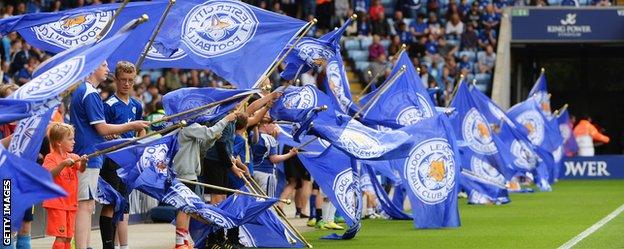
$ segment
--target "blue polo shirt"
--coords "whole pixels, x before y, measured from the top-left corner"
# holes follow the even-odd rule
[[[124,124],[133,121],[138,120],[142,120],[142,105],[137,99],[130,97],[128,103],[123,102],[119,97],[114,94],[104,102],[104,111],[106,122],[112,124]],[[132,138],[136,136],[136,131],[129,131],[125,133],[119,135],[124,138]]]
[[[74,126],[75,130],[75,138],[74,153],[81,155],[92,153],[96,151],[95,145],[105,141],[104,136],[99,135],[95,129],[94,125],[106,122],[104,111],[103,103],[97,90],[89,82],[82,82],[72,95],[70,106],[70,124]],[[101,168],[103,163],[103,156],[98,156],[90,159],[87,163],[87,168]]]
[[[258,142],[252,146],[254,170],[266,173],[272,174],[274,173],[275,165],[269,160],[269,156],[276,155],[278,150],[277,141],[271,135],[267,134],[261,133]]]

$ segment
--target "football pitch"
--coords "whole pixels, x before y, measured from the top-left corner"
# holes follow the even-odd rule
[[[319,238],[333,231],[316,231],[305,233],[305,236],[315,248],[558,248],[610,214],[624,204],[624,181],[609,180],[591,181],[570,180],[559,182],[553,185],[553,192],[538,192],[526,194],[511,194],[511,203],[499,206],[486,206],[466,205],[466,199],[458,200],[462,227],[450,229],[415,230],[411,221],[377,220],[364,220],[360,231],[354,239],[343,241],[322,240]],[[624,211],[613,219],[578,243],[572,248],[624,248]]]

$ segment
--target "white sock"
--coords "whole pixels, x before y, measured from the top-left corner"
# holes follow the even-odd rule
[[[120,249],[129,249],[129,246],[127,245],[122,245],[124,246],[120,246]]]
[[[372,215],[374,213],[374,209],[372,208],[367,208],[366,211],[367,215]]]
[[[114,249],[120,249],[120,246],[116,245],[115,244]]]

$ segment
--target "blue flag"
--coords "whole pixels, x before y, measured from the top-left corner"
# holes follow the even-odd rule
[[[447,118],[443,115],[436,115],[431,118],[422,120],[412,126],[417,128],[419,132],[411,134],[410,139],[412,146],[407,153],[408,158],[394,161],[399,167],[403,185],[407,191],[410,199],[415,227],[421,229],[448,227],[460,227],[460,221],[457,203],[458,183],[461,163],[453,130]]]
[[[31,161],[23,159],[12,154],[0,145],[0,177],[3,181],[4,191],[9,187],[11,196],[10,203],[10,213],[3,212],[3,219],[10,219],[11,224],[10,231],[17,231],[21,228],[21,224],[26,210],[32,208],[32,206],[45,200],[59,197],[63,197],[67,195],[64,190],[53,181],[50,173],[43,167]],[[5,206],[8,202],[3,202]]]
[[[295,86],[290,86],[285,89],[283,87],[277,89],[284,91],[283,95],[277,101],[270,110],[270,114],[273,119],[301,123],[311,119],[316,119],[316,116],[314,117],[309,116],[314,108],[317,108],[323,106],[327,106],[328,110],[318,113],[318,116],[328,121],[334,119],[336,112],[329,97],[312,85],[307,85],[299,87]]]
[[[359,185],[359,178],[354,169],[354,161],[345,154],[341,152],[332,146],[328,148],[321,153],[310,153],[306,152],[297,154],[299,158],[315,180],[321,189],[328,197],[337,209],[338,213],[344,217],[347,224],[351,227],[358,227],[361,215],[361,191]]]
[[[488,121],[479,110],[477,104],[472,97],[466,83],[460,82],[455,96],[451,104],[456,110],[450,117],[456,135],[466,146],[460,148],[461,156],[461,165],[462,171],[468,174],[462,174],[461,184],[467,191],[469,195],[487,195],[491,201],[496,202],[500,196],[497,194],[491,195],[489,194],[502,192],[505,188],[505,180],[511,180],[515,173],[511,166],[510,161],[512,157],[509,152],[499,149],[497,145],[504,144],[492,129]],[[482,180],[471,184],[465,184],[470,181],[474,181],[476,177]],[[482,186],[480,189],[471,188],[476,185]],[[468,175],[473,177],[464,177]],[[503,179],[501,184],[500,179]],[[499,177],[501,173],[503,176]]]
[[[388,80],[400,71],[401,67],[406,66],[405,72],[400,76],[396,80],[391,86],[378,88],[378,89],[361,98],[360,104],[363,105],[372,101],[368,108],[362,111],[362,122],[373,125],[381,125],[392,128],[398,128],[410,125],[433,116],[435,112],[435,106],[421,82],[419,75],[416,71],[407,53],[402,52]],[[378,98],[372,99],[378,94]],[[384,85],[389,83],[387,81]]]
[[[557,118],[559,125],[559,129],[561,134],[564,141],[564,154],[568,156],[575,155],[578,151],[578,146],[575,139],[573,135],[573,125],[570,120],[569,112],[566,107],[562,112],[561,110]]]
[[[224,201],[218,205],[219,209],[226,213],[236,217],[241,217],[233,220],[239,228],[240,238],[240,242],[248,247],[303,247],[303,244],[298,240],[296,236],[287,230],[283,223],[278,219],[273,211],[268,208],[277,200],[265,201],[252,197],[235,195],[231,195]],[[189,232],[197,248],[204,248],[205,243],[208,235],[220,227],[214,226],[193,220],[192,219]],[[242,187],[240,191],[249,192],[246,187]]]
[[[45,65],[41,65],[34,74],[35,77],[12,94],[8,98],[0,99],[0,123],[10,122],[31,116],[45,113],[59,104],[61,100],[60,96],[62,92],[85,78],[101,65],[101,63],[127,39],[135,31],[124,30],[118,34],[94,44],[87,45],[73,49],[49,59]]]
[[[232,100],[201,111],[204,114],[191,120],[187,120],[187,122],[202,122],[211,121],[220,117],[236,107],[238,101],[250,94],[260,92],[256,90],[234,90],[208,87],[202,88],[188,87],[190,88],[182,88],[168,93],[163,96],[162,102],[167,116],[175,114],[215,102],[231,98]],[[199,113],[200,112],[193,112],[193,113],[176,118],[172,120],[174,122]]]
[[[318,39],[310,37],[304,37],[296,44],[285,60],[286,66],[284,70],[280,75],[283,79],[290,80],[294,79],[298,75],[306,72],[319,66],[315,61],[322,60],[328,61],[332,58],[340,54],[340,40],[345,29],[351,24],[352,20],[348,19],[341,27],[324,35]],[[283,50],[282,55],[293,46],[292,41],[288,47]]]
[[[545,74],[542,72],[530,91],[528,97],[528,98],[532,98],[536,99],[543,114],[549,119],[552,117],[552,113],[550,103],[550,97],[548,91],[547,83]]]
[[[358,108],[353,101],[351,96],[350,87],[346,73],[340,53],[336,53],[333,57],[329,58],[325,72],[326,76],[323,82],[325,91],[331,98],[332,103],[335,109],[340,111],[345,114],[354,114],[357,112]]]
[[[39,154],[43,139],[46,135],[48,125],[55,109],[53,108],[44,113],[36,115],[20,120],[16,127],[9,145],[8,150],[15,155],[24,159],[35,162]]]
[[[399,206],[395,205],[389,197],[375,176],[375,171],[370,165],[366,164],[362,164],[363,169],[369,174],[370,180],[380,205],[382,209],[387,215],[393,219],[400,220],[407,220],[412,219],[412,216],[403,212],[403,205]]]
[[[155,40],[154,47],[157,52],[147,57],[144,68],[160,68],[165,67],[209,69],[241,89],[247,89],[257,87],[261,78],[278,57],[284,47],[306,26],[305,22],[283,15],[261,9],[239,1],[227,0],[190,0],[179,1],[173,6],[158,35]]]
[[[124,197],[102,178],[100,176],[98,179],[97,191],[97,195],[95,199],[101,204],[108,205],[114,205],[114,211],[113,220],[116,222],[123,219],[124,206],[129,202]]]
[[[172,132],[163,137],[147,141],[105,154],[109,158],[117,163],[120,167],[117,171],[118,175],[127,186],[128,192],[136,188],[157,199],[160,200],[166,191],[165,185],[171,178],[168,168],[177,150],[177,132]]]
[[[327,148],[329,143],[328,142],[314,136],[306,135],[299,137],[301,142],[294,141],[293,134],[294,130],[292,126],[286,125],[279,125],[278,127],[280,131],[279,135],[277,136],[277,140],[279,145],[287,145],[293,147],[299,147],[304,143],[312,139],[316,139],[316,141],[309,143],[300,149],[304,151],[321,152]]]
[[[120,4],[102,4],[72,9],[58,12],[34,13],[18,16],[8,20],[4,19],[0,20],[0,34],[5,35],[15,30],[31,45],[42,50],[53,53],[59,53],[65,50],[91,44],[97,41],[97,37],[114,15]],[[149,21],[136,28],[137,32],[130,35],[131,43],[126,43],[118,49],[114,48],[99,50],[108,54],[113,53],[109,62],[113,65],[120,60],[136,61],[142,52],[155,28],[159,18],[167,7],[167,2],[157,2],[135,2],[127,4],[113,23],[109,30],[104,33],[103,39],[110,38],[119,31],[129,21],[140,17],[144,14],[149,15]]]

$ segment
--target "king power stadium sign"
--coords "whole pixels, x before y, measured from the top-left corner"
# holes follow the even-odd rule
[[[624,156],[618,155],[601,155],[603,156],[585,157],[578,157],[564,158],[564,162],[562,163],[559,178],[562,179],[624,179]]]
[[[624,8],[535,8],[515,7],[512,11],[512,42],[516,43],[537,42],[624,42]]]

